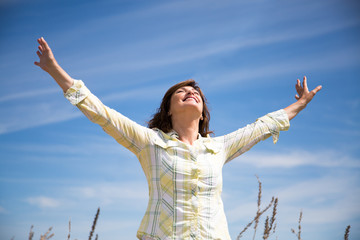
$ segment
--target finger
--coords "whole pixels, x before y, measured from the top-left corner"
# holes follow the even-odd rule
[[[295,98],[297,100],[301,99],[300,98],[296,93]]]
[[[40,44],[38,47],[38,49],[40,50],[41,54],[44,50]]]
[[[43,37],[41,37],[43,44],[45,50],[49,50],[50,48],[47,43]]]
[[[307,80],[306,76],[304,76],[303,81],[303,87],[305,91],[308,91]]]
[[[47,46],[45,40],[44,41],[43,37],[40,38],[41,46],[45,52],[47,50]]]
[[[38,66],[40,65],[40,63],[35,61],[34,64]]]
[[[39,57],[43,56],[42,55],[40,52],[41,51],[38,51],[36,52]]]
[[[296,91],[299,92],[301,90],[301,86],[300,81],[301,80],[297,79],[297,83],[295,85]]]
[[[40,51],[44,52],[45,50],[43,42],[41,38],[38,38],[37,40],[39,44],[39,48],[40,46],[42,50]]]
[[[44,43],[42,38],[38,38],[37,40],[39,44],[43,49],[44,51],[45,49]]]

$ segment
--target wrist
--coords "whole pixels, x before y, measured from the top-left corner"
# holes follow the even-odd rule
[[[47,66],[47,72],[51,73],[50,72],[60,71],[58,70],[62,68],[58,65],[58,64],[55,59],[52,61],[48,64],[47,64],[46,68]]]
[[[297,104],[301,111],[303,109],[307,106],[307,102],[305,101],[306,100],[300,99],[296,102]]]

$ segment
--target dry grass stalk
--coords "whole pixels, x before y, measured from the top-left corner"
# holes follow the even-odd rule
[[[242,235],[256,220],[260,218],[262,214],[268,210],[272,205],[274,202],[274,197],[272,197],[272,199],[269,204],[264,210],[260,211],[260,213],[255,216],[253,220],[249,223],[248,224],[240,233],[237,238],[237,240],[239,240],[242,236]]]
[[[32,231],[33,229],[33,224],[30,229],[29,238],[29,240],[33,240],[32,239],[34,235],[34,232]]]
[[[350,229],[350,227],[352,226],[348,225],[345,231],[344,238],[344,240],[348,240]]]
[[[266,239],[267,238],[267,234],[270,230],[269,223],[269,217],[267,216],[265,221],[265,225],[263,239]]]
[[[257,211],[256,215],[258,215],[259,214],[261,210],[260,209],[261,202],[262,190],[262,184],[258,176],[256,175],[255,175],[258,181],[259,187],[258,195],[257,206]],[[259,218],[258,217],[255,221],[254,230],[253,240],[255,239],[257,228],[259,222]]]
[[[53,237],[54,235],[54,233],[51,233],[52,227],[50,227],[47,232],[43,235],[41,235],[40,240],[47,240]]]
[[[90,230],[89,240],[93,239],[92,238],[93,233],[94,233],[98,217],[100,212],[100,208],[98,208],[97,212],[94,219],[91,231]]]
[[[256,215],[253,220],[249,223],[247,225],[239,234],[236,239],[239,240],[242,236],[242,235],[255,221],[255,227],[254,225],[255,232],[253,238],[254,239],[256,234],[256,230],[259,220],[259,219],[263,213],[264,213],[271,207],[275,200],[273,196],[272,199],[266,208],[262,210],[260,208],[261,203],[262,191],[262,185],[260,180],[258,176],[256,174],[257,180],[258,178],[259,188],[257,206],[257,211]]]
[[[278,202],[278,198],[275,198],[272,215],[269,221],[269,217],[266,218],[264,232],[263,239],[265,240],[269,238],[272,233],[275,233],[276,225],[275,221],[276,221],[277,208]]]
[[[301,240],[301,225],[302,215],[302,211],[301,209],[299,219],[298,223],[299,223],[298,229],[298,233],[296,233],[294,229],[291,229],[292,232],[297,236],[298,240]]]
[[[69,231],[67,240],[70,240],[71,228],[71,219],[69,219]]]

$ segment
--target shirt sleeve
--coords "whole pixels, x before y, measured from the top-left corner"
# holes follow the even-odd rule
[[[282,109],[277,111],[270,113],[256,120],[255,122],[224,136],[224,140],[225,162],[226,163],[237,157],[250,149],[261,140],[264,140],[272,136],[273,141],[274,145],[278,140],[280,131],[285,131],[289,129],[290,125],[289,119],[287,113]]]
[[[81,80],[74,80],[74,84],[63,94],[71,103],[79,108],[89,120],[101,126],[103,130],[115,139],[119,143],[137,155],[149,141],[150,137],[149,136],[151,130],[138,124],[124,116],[118,112],[106,106],[94,95],[88,89]]]

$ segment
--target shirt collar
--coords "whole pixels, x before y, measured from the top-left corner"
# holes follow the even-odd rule
[[[215,143],[213,139],[212,139],[208,134],[206,138],[202,137],[200,133],[198,133],[198,139],[196,140],[197,142],[202,144],[210,151],[214,153],[218,153],[220,151],[220,147],[219,144]],[[171,130],[171,131],[165,134],[166,133],[162,134],[169,140],[174,140],[179,141],[179,137],[178,133],[174,130]]]
[[[174,130],[169,131],[171,132],[165,133],[171,138],[179,140],[179,136],[177,132]],[[201,140],[202,138],[201,134],[199,133],[198,132],[198,136],[197,140]]]

